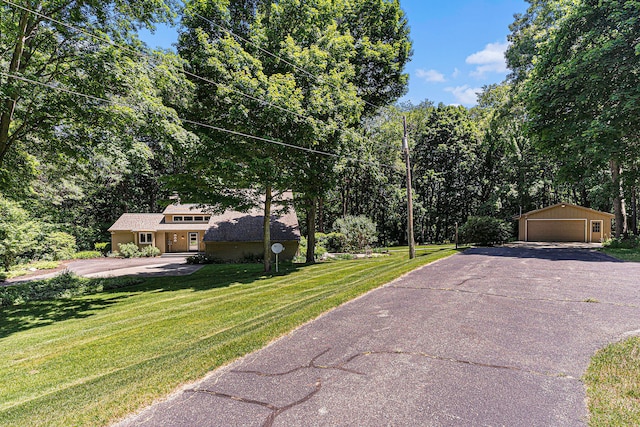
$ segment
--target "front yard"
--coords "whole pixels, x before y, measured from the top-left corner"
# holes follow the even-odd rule
[[[322,313],[420,266],[455,253],[452,245],[420,247],[415,260],[408,260],[407,252],[392,252],[390,256],[359,260],[332,262],[310,266],[283,265],[278,275],[263,275],[260,265],[209,265],[191,276],[148,279],[139,285],[70,298],[27,302],[0,308],[0,425],[31,426],[106,425],[140,409],[184,384],[200,378],[210,371],[261,347]]]

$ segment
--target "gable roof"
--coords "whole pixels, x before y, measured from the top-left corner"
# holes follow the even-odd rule
[[[220,215],[213,217],[209,227],[205,234],[204,239],[205,242],[250,241],[262,241],[263,233],[263,212],[257,208],[246,213],[234,211],[227,211]],[[280,216],[272,215],[270,225],[271,241],[287,241],[300,239],[300,234],[297,216],[292,207],[288,212]]]
[[[614,219],[615,215],[610,213],[599,211],[581,206],[567,203],[559,203],[554,205],[524,213],[519,217],[524,217],[560,207],[571,207],[591,213],[610,217]]]
[[[198,209],[190,210],[196,204],[186,204],[182,205],[169,205],[163,213],[125,213],[107,230],[111,232],[120,231],[136,232],[181,231],[205,231],[204,242],[251,241],[262,241],[263,229],[263,210],[258,208],[247,212],[228,210],[221,214],[211,214]],[[291,207],[284,214],[272,215],[270,229],[272,241],[287,241],[300,239],[298,220],[295,210]],[[209,221],[197,223],[187,222],[166,222],[166,215],[185,214],[205,214],[210,217]],[[281,205],[275,201],[272,207],[273,212],[281,209]],[[291,195],[285,195],[285,198],[292,199]]]
[[[206,207],[200,208],[198,204],[172,204],[167,206],[163,212],[165,215],[169,214],[173,215],[176,214],[199,215],[209,214],[207,211]]]

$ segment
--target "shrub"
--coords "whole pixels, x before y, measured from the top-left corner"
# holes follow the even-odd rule
[[[118,244],[119,252],[122,257],[127,258],[140,257],[140,252],[137,245],[136,244],[131,242],[132,243],[122,243]]]
[[[207,254],[198,254],[191,256],[187,257],[186,260],[187,264],[223,264],[224,260],[211,256]]]
[[[360,252],[374,245],[378,241],[377,237],[376,224],[365,216],[347,216],[337,220],[334,224],[334,229],[338,232],[345,236],[344,250],[347,252]]]
[[[327,252],[338,253],[346,251],[347,244],[347,240],[345,235],[337,232],[333,232],[328,234],[320,233],[316,234],[317,243],[316,244],[322,247]]]
[[[91,279],[79,277],[68,271],[66,271],[50,279],[41,280],[20,284],[0,287],[0,307],[4,307],[39,300],[51,300],[69,298],[76,296],[89,294],[111,289],[116,289],[142,283],[143,279],[132,277],[126,277]]]
[[[94,249],[97,251],[101,252],[103,256],[107,256],[107,255],[111,249],[111,243],[109,242],[96,242],[94,245]]]
[[[316,233],[316,243],[314,253],[314,257],[317,259],[321,257],[326,253],[327,253],[327,249],[322,245],[322,240],[326,235],[322,233]],[[299,250],[300,256],[293,259],[301,259],[302,261],[306,260],[307,242],[307,237],[301,236],[299,244]]]
[[[627,236],[620,238],[614,238],[610,239],[603,243],[603,246],[608,247],[614,249],[635,249],[640,247],[640,237],[634,236]]]
[[[73,257],[76,252],[76,238],[67,232],[54,231],[46,235],[41,243],[41,245],[38,249],[40,259],[60,260],[73,258]]]
[[[459,240],[463,243],[474,243],[478,245],[487,246],[503,243],[511,239],[512,235],[511,228],[507,222],[494,218],[493,217],[469,217],[466,223],[459,229]]]
[[[146,245],[140,252],[140,256],[147,257],[155,257],[160,255],[161,253],[160,249],[155,246],[150,245]]]
[[[84,259],[99,258],[103,256],[102,252],[96,251],[82,251],[74,254],[73,258],[76,259]]]

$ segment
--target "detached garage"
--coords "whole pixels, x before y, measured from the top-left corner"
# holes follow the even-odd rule
[[[519,240],[524,241],[559,242],[601,242],[611,237],[611,222],[615,215],[579,206],[563,203],[522,214],[519,219]]]

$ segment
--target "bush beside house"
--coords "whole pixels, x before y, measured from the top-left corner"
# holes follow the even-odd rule
[[[463,243],[476,244],[482,246],[490,246],[504,243],[512,239],[512,233],[510,225],[506,222],[492,217],[482,216],[484,217],[469,217],[466,223],[459,229],[459,240]]]

